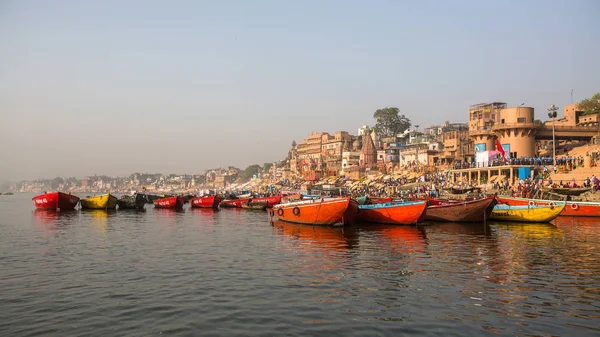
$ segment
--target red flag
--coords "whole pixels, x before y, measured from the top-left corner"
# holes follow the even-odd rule
[[[506,159],[506,154],[501,144],[500,143],[498,138],[496,138],[496,146],[497,150],[501,153],[503,158]]]

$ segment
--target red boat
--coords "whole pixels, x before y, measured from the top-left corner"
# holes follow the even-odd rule
[[[432,199],[428,200],[428,205],[422,217],[422,220],[429,221],[471,222],[481,222],[489,218],[494,207],[497,203],[495,196],[485,198],[471,201],[462,201],[450,200],[446,201],[437,199]]]
[[[217,208],[222,199],[222,198],[218,196],[213,195],[211,196],[206,196],[194,198],[190,200],[190,204],[192,208]]]
[[[349,224],[353,222],[356,216],[358,208],[358,203],[349,197],[342,198],[333,198],[309,200],[275,205],[270,214],[275,215],[282,221],[304,224],[317,225],[323,225],[325,226],[339,224],[337,223]]]
[[[366,222],[392,224],[413,224],[417,222],[424,212],[427,206],[426,201],[416,201],[418,202],[394,203],[390,202],[366,205],[359,205],[357,220]]]
[[[230,199],[222,200],[219,205],[219,207],[226,208],[240,208],[242,207],[242,203],[247,203],[252,198],[243,198],[241,199]]]
[[[183,209],[184,203],[184,198],[180,196],[173,196],[175,197],[170,197],[157,199],[153,201],[155,208],[168,209]]]
[[[600,202],[592,202],[570,201],[566,201],[566,206],[559,216],[591,217],[600,217]],[[563,201],[557,201],[534,199],[511,197],[497,197],[499,203],[502,203],[510,205],[548,205],[553,202],[555,203]]]
[[[267,202],[267,208],[273,207],[274,206],[280,203],[281,203],[282,196],[273,196],[269,197],[263,197],[253,198],[252,197],[251,202]]]
[[[73,210],[79,202],[80,198],[73,195],[60,192],[55,192],[45,193],[32,198],[32,199],[37,209],[52,210]]]
[[[387,198],[369,198],[369,202],[372,204],[380,204],[385,203],[392,202],[393,198],[389,197],[385,197]]]

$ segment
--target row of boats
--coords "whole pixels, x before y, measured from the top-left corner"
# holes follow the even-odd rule
[[[491,196],[473,200],[454,200],[429,198],[425,200],[408,201],[394,200],[390,198],[371,199],[366,197],[354,199],[350,197],[322,197],[297,195],[261,197],[244,197],[228,199],[213,195],[186,199],[182,196],[172,196],[164,197],[142,194],[126,195],[120,198],[107,194],[80,199],[73,195],[60,192],[51,192],[34,197],[33,202],[38,209],[71,210],[79,204],[82,209],[132,209],[143,209],[146,203],[152,203],[156,208],[175,209],[183,209],[185,203],[189,203],[191,208],[240,208],[258,210],[268,210],[270,216],[286,222],[315,225],[351,224],[355,222],[366,222],[392,224],[411,224],[434,221],[469,222],[482,222],[488,220],[527,222],[550,222],[560,215],[573,216],[600,217],[600,202],[555,201],[508,197]]]

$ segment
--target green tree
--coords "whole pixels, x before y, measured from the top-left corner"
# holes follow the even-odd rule
[[[376,124],[374,128],[377,134],[382,137],[389,137],[394,136],[410,128],[411,124],[410,119],[404,115],[400,115],[400,110],[396,107],[386,107],[388,108],[379,109],[375,112],[373,116],[376,120]]]
[[[64,179],[61,177],[57,177],[52,180],[50,185],[52,189],[56,189],[60,186],[59,185],[64,183]]]
[[[595,93],[592,97],[588,98],[585,99],[578,103],[578,110],[583,111],[584,115],[594,114],[595,113],[599,113],[600,111],[600,93]]]
[[[271,163],[264,163],[263,167],[263,171],[265,172],[269,171],[273,164]]]
[[[246,182],[253,178],[254,175],[258,175],[259,171],[260,173],[261,167],[258,165],[254,164],[249,166],[241,172],[240,171],[239,177],[238,179],[242,182]]]

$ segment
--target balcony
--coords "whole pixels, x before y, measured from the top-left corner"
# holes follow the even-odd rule
[[[535,122],[519,122],[517,123],[513,123],[495,124],[492,128],[493,131],[497,130],[514,129],[518,128],[523,129],[535,129],[543,127],[543,124]]]

